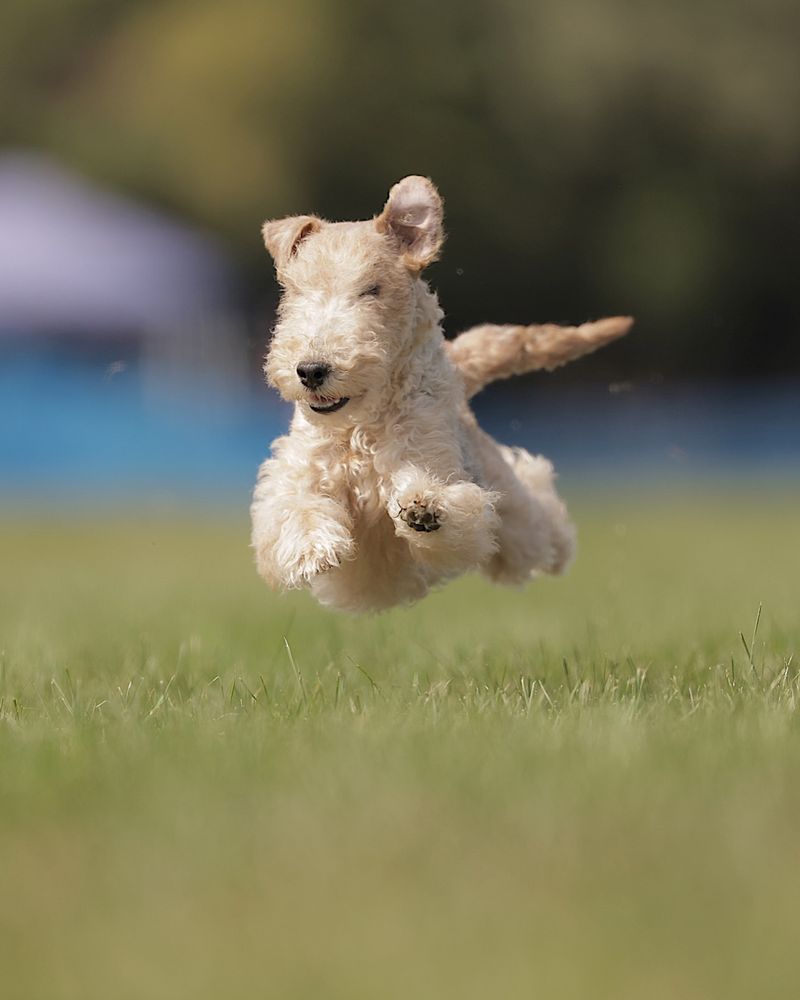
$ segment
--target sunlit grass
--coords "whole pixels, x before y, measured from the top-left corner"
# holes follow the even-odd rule
[[[567,578],[509,592],[464,579],[409,610],[364,620],[330,615],[302,595],[271,597],[250,569],[246,523],[199,518],[37,521],[9,516],[0,532],[0,775],[0,951],[5,997],[488,997],[710,997],[793,996],[800,987],[793,957],[799,880],[800,772],[796,512],[787,501],[705,495],[582,505],[580,558]]]

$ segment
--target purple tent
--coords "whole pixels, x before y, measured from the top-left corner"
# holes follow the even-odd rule
[[[126,198],[105,191],[34,154],[10,153],[0,156],[0,334],[14,334],[74,332],[106,336],[118,334],[136,335],[184,328],[196,318],[231,313],[233,273],[225,254],[213,239],[168,216]]]

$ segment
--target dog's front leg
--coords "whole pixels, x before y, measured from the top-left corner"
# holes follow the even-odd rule
[[[455,574],[485,565],[496,549],[499,520],[494,508],[499,496],[465,478],[442,481],[423,468],[408,462],[392,475],[387,507],[393,519],[397,535],[406,540],[413,556],[416,560],[443,574]]]
[[[293,589],[305,586],[315,577],[332,569],[355,555],[355,545],[352,534],[352,520],[346,506],[333,497],[321,493],[309,465],[289,462],[278,457],[267,460],[261,467],[251,507],[252,543],[259,573],[272,588]]]

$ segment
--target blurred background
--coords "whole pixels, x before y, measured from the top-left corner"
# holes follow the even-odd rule
[[[445,196],[449,236],[444,257],[429,273],[446,311],[448,336],[479,322],[581,321],[610,313],[632,313],[638,322],[629,339],[552,376],[538,375],[490,390],[477,400],[481,419],[499,438],[551,454],[573,488],[613,479],[653,485],[709,479],[784,484],[800,471],[800,356],[797,266],[800,250],[800,75],[797,71],[800,7],[792,0],[678,0],[668,5],[647,0],[477,0],[392,4],[355,0],[138,0],[4,0],[0,22],[0,497],[8,503],[246,504],[256,467],[289,415],[261,380],[260,369],[278,293],[258,231],[264,218],[311,211],[331,219],[368,217],[380,210],[390,184],[409,172],[431,175]]]

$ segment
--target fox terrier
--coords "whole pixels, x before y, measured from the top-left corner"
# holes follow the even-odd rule
[[[269,381],[295,408],[289,433],[273,442],[272,455],[260,466],[251,509],[253,545],[258,571],[272,588],[308,588],[322,604],[352,612],[374,611],[421,598],[436,584],[476,569],[499,583],[520,584],[540,573],[562,573],[574,553],[575,531],[555,487],[552,464],[543,457],[498,444],[478,426],[467,400],[492,380],[563,364],[626,334],[633,321],[628,317],[609,318],[575,327],[482,325],[446,342],[438,300],[420,274],[438,256],[443,240],[443,202],[430,179],[409,175],[392,188],[383,211],[370,221],[331,223],[312,215],[265,222],[262,233],[283,290],[277,323],[264,368]]]

